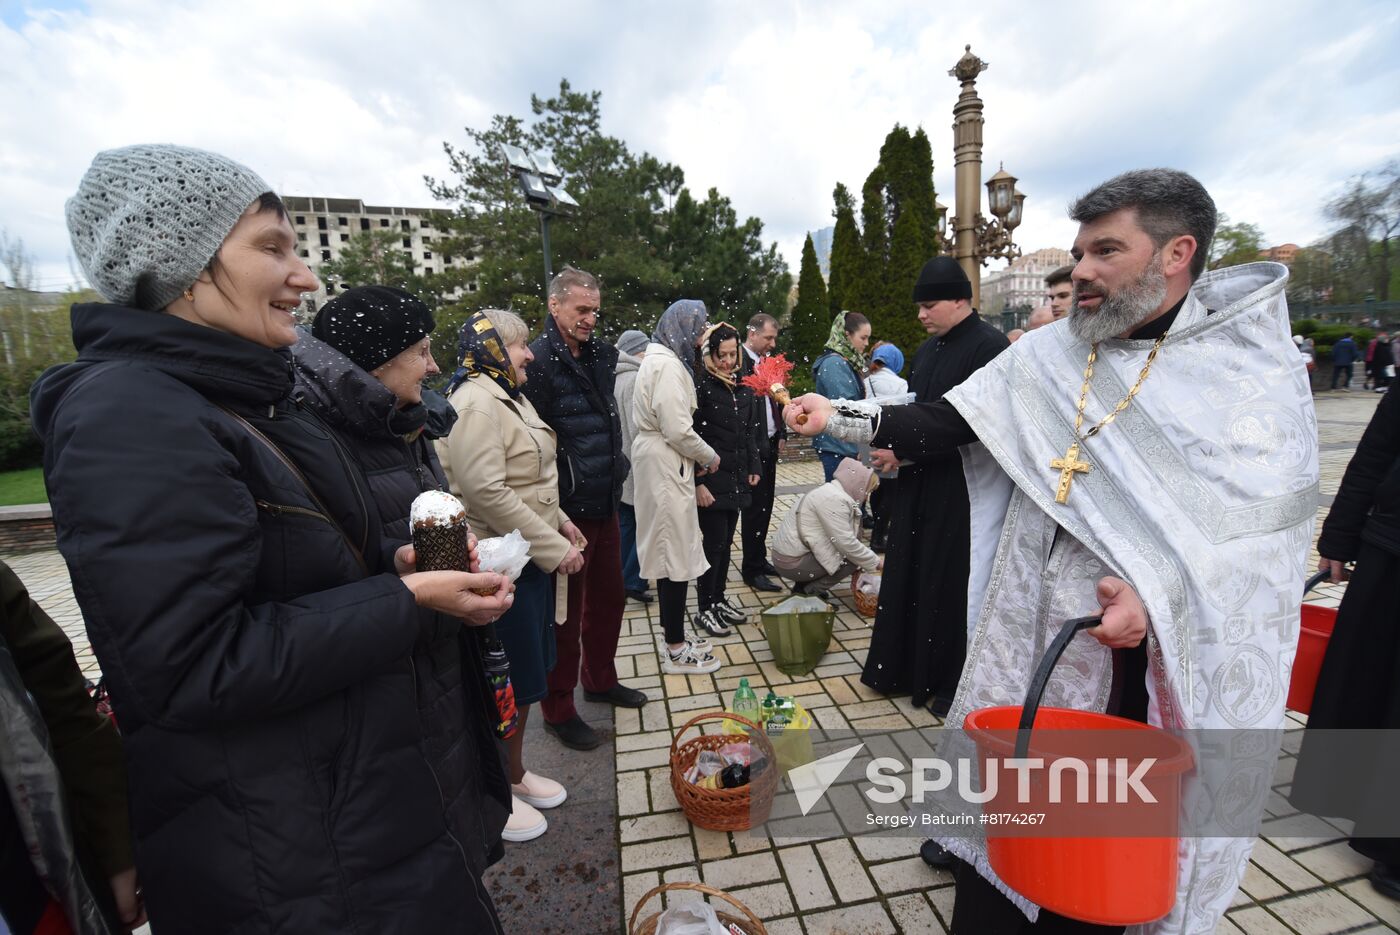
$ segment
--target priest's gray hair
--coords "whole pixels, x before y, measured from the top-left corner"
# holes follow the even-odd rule
[[[566,266],[550,280],[548,292],[548,298],[562,300],[566,298],[571,287],[583,290],[600,291],[598,280],[594,275],[570,266]]]
[[[1125,208],[1136,208],[1139,224],[1159,249],[1175,236],[1189,235],[1195,238],[1197,246],[1190,267],[1193,282],[1204,270],[1217,222],[1216,204],[1199,181],[1187,173],[1168,168],[1156,168],[1129,171],[1104,182],[1071,204],[1069,217],[1076,222],[1086,223]]]

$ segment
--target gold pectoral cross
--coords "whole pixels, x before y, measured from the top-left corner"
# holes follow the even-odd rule
[[[1056,495],[1056,504],[1066,504],[1070,491],[1072,482],[1076,473],[1086,474],[1091,470],[1091,466],[1088,462],[1078,461],[1079,443],[1077,441],[1069,446],[1064,457],[1050,461],[1050,467],[1060,471],[1059,483]]]

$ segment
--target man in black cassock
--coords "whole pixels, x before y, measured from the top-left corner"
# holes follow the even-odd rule
[[[882,450],[871,453],[873,462],[884,472],[900,464],[878,611],[861,682],[886,694],[912,693],[912,704],[926,706],[942,717],[952,703],[965,660],[967,631],[967,586],[970,544],[968,496],[961,459],[956,451],[930,458],[915,452]],[[950,257],[936,257],[925,264],[912,294],[920,321],[931,336],[917,350],[909,382],[918,402],[934,403],[1008,346],[1007,336],[981,318],[971,305],[972,287],[960,265]]]

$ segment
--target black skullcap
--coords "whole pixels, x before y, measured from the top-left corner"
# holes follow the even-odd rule
[[[395,287],[375,285],[352,288],[324,305],[313,320],[312,332],[315,337],[340,351],[366,372],[373,371],[432,332],[436,325],[429,306],[411,294]]]
[[[948,256],[939,256],[928,261],[923,267],[913,290],[913,302],[918,303],[946,300],[966,299],[972,300],[972,289],[970,281],[958,261]]]

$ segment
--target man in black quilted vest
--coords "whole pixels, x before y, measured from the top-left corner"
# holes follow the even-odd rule
[[[549,313],[542,335],[530,344],[534,356],[523,391],[557,436],[561,507],[586,539],[583,568],[568,579],[567,620],[555,629],[557,660],[548,680],[549,694],[541,704],[547,730],[573,749],[592,749],[602,742],[598,733],[581,719],[575,706],[574,690],[581,677],[587,699],[640,708],[647,700],[642,692],[619,684],[614,662],[625,601],[621,562],[618,505],[629,464],[622,452],[622,433],[614,390],[617,351],[610,343],[593,339],[601,304],[598,279],[586,272],[566,266],[550,283],[548,298]]]

